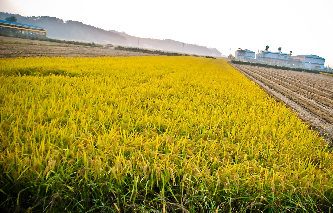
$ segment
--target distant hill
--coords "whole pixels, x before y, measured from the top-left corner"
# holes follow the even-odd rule
[[[159,40],[160,39],[143,38],[132,36],[122,32],[112,31],[110,32],[118,33],[126,38],[127,44],[129,46],[144,48],[151,49],[168,51],[175,52],[191,54],[203,55],[212,56],[221,56],[221,54],[217,49],[213,48],[209,48],[202,46],[191,44],[189,44],[169,39]]]
[[[13,15],[17,18],[17,22],[27,24],[39,26],[45,28],[47,31],[47,36],[51,38],[71,40],[82,41],[86,42],[107,43],[111,43],[121,45],[126,45],[126,38],[122,36],[117,33],[105,31],[105,30],[88,25],[75,21],[67,21],[65,22],[61,19],[53,17],[46,16],[34,17],[35,16],[30,17],[26,17],[19,15],[0,12],[0,19],[3,20],[7,17]]]
[[[108,31],[76,21],[65,21],[56,17],[42,16],[34,17],[36,16],[27,17],[15,14],[0,12],[0,19],[5,21],[5,18],[13,15],[17,18],[17,22],[27,24],[39,26],[45,28],[47,31],[47,36],[51,38],[70,40],[99,43],[104,44],[110,44],[151,49],[174,52],[211,56],[221,56],[221,54],[216,48],[209,48],[202,46],[175,41],[170,39],[160,40],[158,39],[142,38],[129,35],[123,32],[119,32],[112,30]]]

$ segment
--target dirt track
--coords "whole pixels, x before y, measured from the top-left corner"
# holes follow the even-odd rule
[[[333,140],[333,77],[320,74],[282,70],[278,69],[236,64],[230,63],[233,67],[241,72],[251,80],[258,84],[262,88],[270,95],[288,105],[291,109],[297,113],[300,118],[315,129],[320,131],[332,144]]]
[[[109,48],[105,47],[93,47],[81,45],[76,45],[60,43],[46,41],[42,41],[10,37],[0,36],[0,58],[7,58],[30,57],[41,57],[45,56],[50,57],[98,57],[106,56],[117,57],[142,56],[155,55],[153,54],[149,54],[137,52],[133,52],[120,50],[116,50]]]

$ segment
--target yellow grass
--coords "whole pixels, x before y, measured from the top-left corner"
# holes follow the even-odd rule
[[[55,210],[86,211],[95,209],[124,210],[132,208],[141,211],[145,209],[204,211],[258,208],[256,204],[283,211],[290,207],[303,209],[320,202],[328,202],[324,194],[332,189],[333,157],[327,151],[323,140],[284,105],[275,101],[223,60],[189,57],[133,57],[129,58],[57,58],[1,59],[0,64],[0,109],[1,113],[0,136],[0,166],[1,192],[6,201],[1,206],[15,205],[23,211],[33,207],[49,211]]]

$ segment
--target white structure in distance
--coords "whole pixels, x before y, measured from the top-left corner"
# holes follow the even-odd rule
[[[259,62],[264,63],[277,65],[281,65],[288,66],[288,63],[290,59],[290,55],[285,53],[280,52],[276,52],[266,51],[262,50],[264,51],[260,51],[257,55],[256,53],[256,60]]]
[[[235,58],[238,59],[248,59],[252,60],[250,59],[254,60],[255,58],[255,52],[251,51],[252,50],[244,49],[244,50],[239,48],[235,53]]]
[[[300,55],[296,56],[292,56],[292,59],[295,61],[299,61],[303,66],[303,68],[310,69],[324,69],[325,59],[319,56],[315,55]]]
[[[243,60],[247,61],[256,62],[274,65],[286,66],[303,68],[308,69],[324,69],[325,59],[322,57],[315,55],[302,55],[292,56],[292,50],[289,54],[281,52],[282,47],[279,47],[277,52],[268,51],[269,46],[267,45],[265,50],[260,51],[256,54],[252,51],[247,49],[243,49],[239,48],[235,53],[235,58],[239,60]]]

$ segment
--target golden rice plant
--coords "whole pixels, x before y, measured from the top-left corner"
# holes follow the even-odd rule
[[[1,114],[0,133],[0,208],[9,211],[83,212],[94,211],[116,212],[147,211],[176,212],[216,212],[258,210],[274,212],[289,211],[327,211],[332,208],[333,159],[323,140],[284,105],[273,100],[257,86],[222,60],[193,57],[147,57],[107,58],[37,58],[0,59],[0,110]]]

